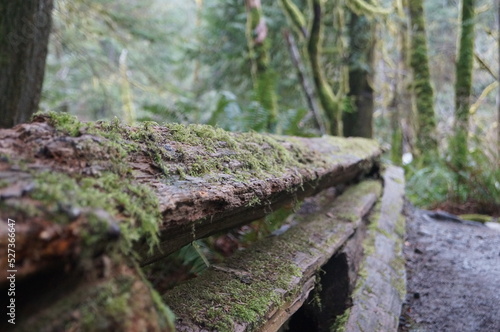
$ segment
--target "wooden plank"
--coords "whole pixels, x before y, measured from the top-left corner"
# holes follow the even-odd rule
[[[351,187],[333,202],[329,191],[322,192],[306,203],[290,222],[295,225],[283,234],[265,239],[246,250],[238,253],[221,266],[212,267],[198,278],[189,281],[166,293],[163,299],[177,316],[177,331],[274,331],[300,307],[310,290],[316,273],[353,234],[380,195],[381,185],[379,181],[369,180]]]
[[[280,206],[317,192],[327,187],[351,181],[376,168],[381,151],[378,145],[372,140],[328,137],[318,138],[303,138],[247,133],[230,133],[207,126],[167,124],[163,126],[147,123],[140,127],[129,127],[117,122],[81,123],[66,115],[38,115],[32,123],[0,131],[0,264],[5,267],[6,260],[7,218],[16,220],[16,267],[19,279],[53,265],[77,262],[84,251],[87,257],[105,252],[114,243],[114,247],[127,248],[123,254],[139,254],[141,264],[147,264],[163,257],[196,239],[258,219]],[[0,270],[0,280],[5,281],[5,270]]]
[[[403,252],[403,246],[405,230],[405,220],[402,214],[404,199],[404,175],[402,169],[390,166],[383,172],[384,188],[383,196],[369,217],[370,223],[368,227],[367,236],[363,243],[365,256],[362,262],[357,283],[352,296],[353,306],[346,311],[343,316],[337,318],[336,326],[339,331],[379,331],[384,332],[397,331],[402,304],[406,293],[406,276]]]

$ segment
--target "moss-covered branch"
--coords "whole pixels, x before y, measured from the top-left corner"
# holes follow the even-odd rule
[[[307,22],[304,16],[300,10],[295,4],[292,0],[280,0],[280,4],[281,4],[285,12],[291,21],[293,26],[299,33],[302,37],[307,38],[308,36]]]

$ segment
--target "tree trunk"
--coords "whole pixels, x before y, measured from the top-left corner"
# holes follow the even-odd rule
[[[327,134],[321,110],[317,102],[314,92],[307,75],[307,72],[304,65],[298,48],[295,42],[293,35],[287,30],[283,34],[288,45],[292,61],[297,71],[297,74],[308,105],[311,111],[317,127],[322,135]]]
[[[455,134],[451,144],[452,148],[454,165],[457,170],[462,170],[467,164],[467,143],[470,102],[470,98],[472,83],[472,76],[474,53],[474,26],[475,12],[474,0],[463,0],[462,5],[462,9],[461,32],[458,50],[458,57],[456,65],[455,105]]]
[[[308,52],[311,64],[313,78],[318,94],[319,99],[329,121],[329,130],[332,135],[342,135],[342,130],[341,107],[339,100],[335,96],[331,87],[325,77],[324,70],[321,64],[321,60],[323,37],[322,17],[323,13],[323,0],[311,0],[313,14],[311,30],[308,45]]]
[[[437,141],[435,136],[436,128],[436,122],[434,110],[434,96],[430,74],[428,56],[425,23],[423,5],[423,0],[413,0],[408,1],[411,26],[411,66],[414,74],[413,87],[415,98],[417,122],[417,132],[416,155],[426,164],[426,156],[433,156],[437,150]]]
[[[274,79],[272,73],[269,69],[270,58],[269,53],[269,45],[267,25],[264,18],[260,0],[245,0],[247,11],[247,37],[251,61],[252,61],[252,75],[255,95],[258,102],[265,108],[268,113],[267,129],[271,132],[276,132],[278,121],[278,113],[277,98],[275,90]]]
[[[28,121],[33,113],[37,110],[40,98],[44,75],[45,65],[48,48],[48,43],[51,26],[51,13],[53,5],[53,0],[10,0],[0,2],[0,106],[2,113],[0,120],[0,127],[8,128],[20,123]]]
[[[358,15],[352,12],[349,27],[350,44],[349,49],[349,93],[350,107],[343,115],[343,122],[344,136],[348,137],[352,136],[370,138],[373,136],[373,128],[372,124],[374,104],[373,97],[373,89],[371,85],[373,81],[374,71],[373,63],[374,59],[374,26],[365,15]]]
[[[500,0],[497,0],[497,17],[498,25],[497,36],[498,58],[498,74],[497,79],[499,82],[498,88],[497,105],[497,160],[499,164],[500,162]]]

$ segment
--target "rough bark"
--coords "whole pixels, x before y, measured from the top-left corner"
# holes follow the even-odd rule
[[[42,88],[48,45],[49,36],[51,28],[51,13],[53,5],[53,0],[14,0],[12,1],[3,1],[0,5],[0,109],[2,113],[0,120],[0,128],[8,128],[20,123],[28,121],[33,113],[37,110]]]
[[[373,134],[373,122],[374,100],[372,84],[374,76],[374,44],[375,40],[373,23],[364,15],[358,15],[352,12],[349,24],[349,35],[350,39],[349,50],[349,91],[348,96],[350,103],[349,109],[343,112],[343,131],[345,137],[359,137],[372,138]]]
[[[250,56],[252,67],[252,76],[254,88],[254,92],[257,100],[268,112],[267,129],[271,132],[276,132],[278,123],[278,107],[273,74],[269,67],[270,62],[268,30],[263,13],[260,0],[245,0],[247,12],[247,37]]]
[[[423,4],[423,0],[412,0],[408,1],[410,22],[411,22],[411,66],[413,70],[413,90],[415,99],[417,123],[417,131],[416,154],[425,164],[427,156],[431,157],[437,152],[436,127],[436,122],[434,108],[434,94],[431,82],[429,66],[427,42]]]
[[[307,298],[318,272],[355,232],[362,223],[363,218],[370,210],[381,192],[381,184],[377,181],[366,181],[352,187],[332,202],[332,192],[326,191],[307,201],[304,207],[289,221],[293,226],[281,235],[269,238],[242,252],[233,257],[222,266],[214,266],[200,277],[175,288],[165,294],[164,299],[171,307],[177,317],[176,327],[180,331],[243,331],[247,330],[276,331],[298,308]],[[329,279],[344,278],[347,270],[341,275],[328,275]],[[213,294],[225,294],[218,299]]]

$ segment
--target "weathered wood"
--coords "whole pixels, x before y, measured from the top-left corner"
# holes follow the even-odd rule
[[[381,150],[374,141],[361,139],[285,137],[252,133],[230,133],[207,126],[167,124],[163,126],[147,123],[140,127],[128,127],[115,122],[81,123],[65,115],[43,115],[35,118],[35,122],[0,131],[0,252],[0,264],[6,266],[6,222],[8,217],[16,221],[16,265],[19,279],[47,266],[77,261],[83,252],[97,254],[107,251],[111,241],[128,248],[132,243],[143,264],[150,263],[178,249],[196,239],[258,219],[278,207],[331,186],[352,181],[376,167]],[[1,270],[0,280],[5,281],[5,270]]]
[[[265,239],[246,250],[238,253],[226,262],[223,267],[213,267],[196,279],[187,282],[166,293],[163,298],[177,316],[176,328],[180,331],[276,331],[299,307],[303,303],[312,287],[311,283],[319,269],[343,246],[356,230],[377,199],[381,191],[381,185],[379,181],[370,180],[351,187],[334,201],[328,191],[323,192],[305,203],[299,212],[288,221],[295,225],[283,234]]]
[[[397,331],[402,304],[406,293],[406,276],[403,252],[403,246],[405,230],[405,220],[402,214],[404,193],[404,177],[402,169],[395,167],[388,167],[383,176],[384,184],[384,192],[382,198],[369,217],[370,223],[366,238],[363,243],[365,257],[364,257],[355,289],[352,295],[353,306],[346,311],[343,316],[337,318],[336,327],[342,331]]]
[[[39,276],[27,282],[16,281],[16,325],[6,324],[6,319],[0,322],[0,331],[47,332],[58,331],[124,331],[133,332],[140,331],[171,332],[175,331],[172,314],[161,300],[159,295],[151,288],[134,264],[129,261],[116,262],[113,258],[104,256],[99,259],[99,263],[94,265],[91,271],[82,277],[81,273],[68,273],[63,270],[57,274]]]

